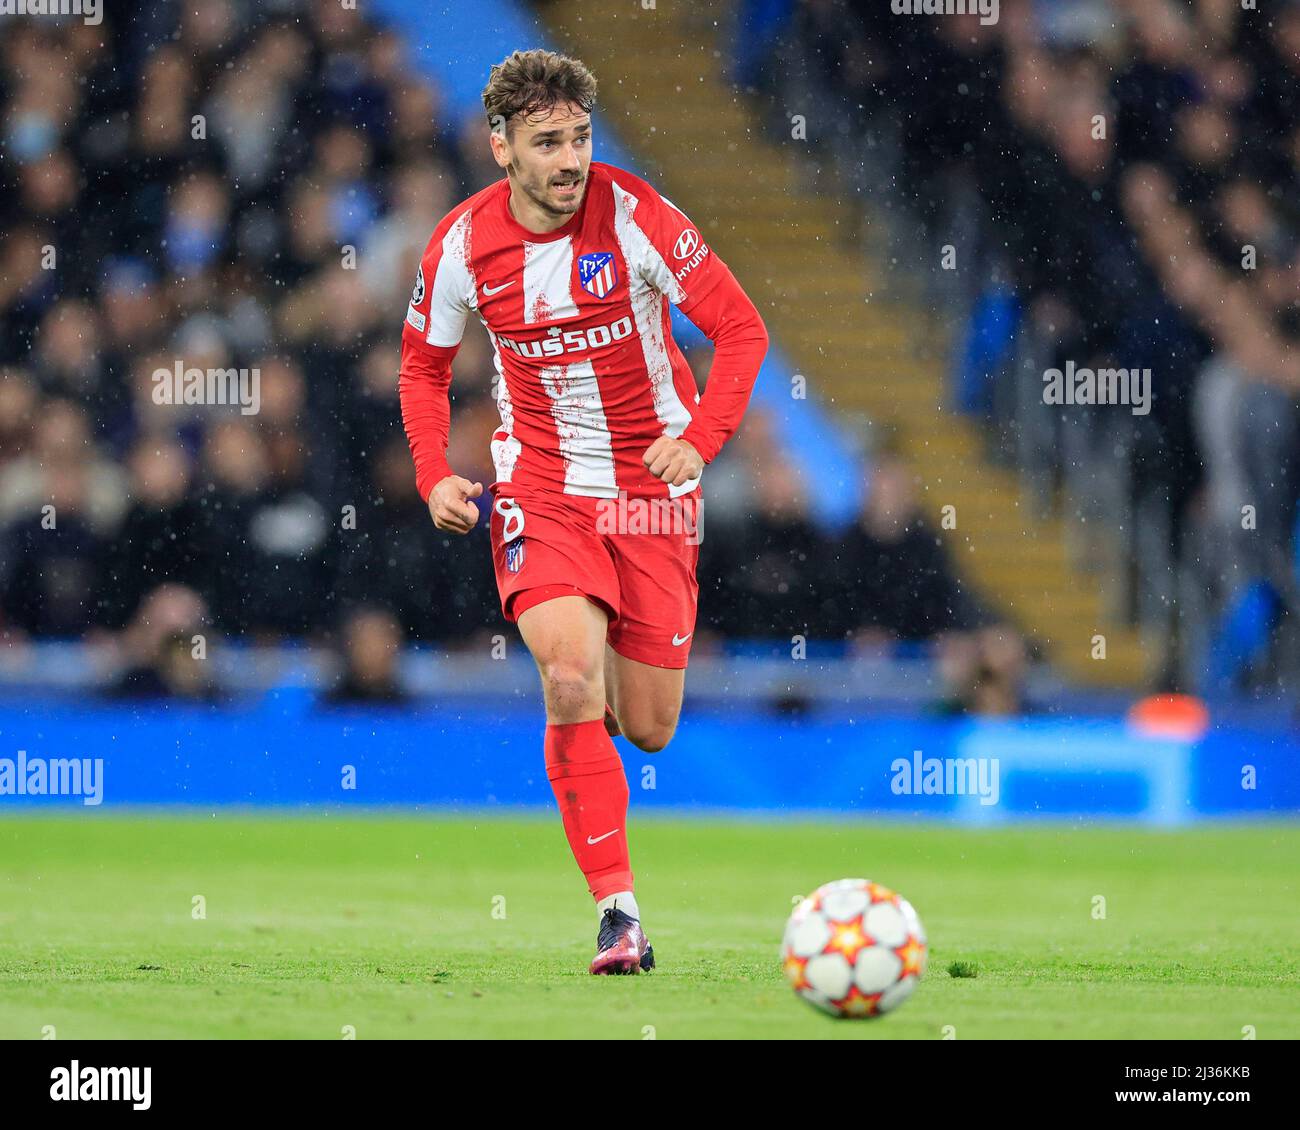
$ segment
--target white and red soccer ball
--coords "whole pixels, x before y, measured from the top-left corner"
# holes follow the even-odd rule
[[[897,1008],[911,994],[924,971],[928,953],[925,931],[912,905],[891,890],[866,879],[843,879],[823,885],[800,903],[791,914],[783,938],[781,954],[785,975],[797,994],[812,1005],[836,1017],[875,1017]]]

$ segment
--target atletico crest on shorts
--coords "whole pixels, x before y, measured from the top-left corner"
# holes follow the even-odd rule
[[[581,255],[578,259],[579,280],[583,289],[597,298],[602,299],[614,289],[618,281],[613,252],[602,252]]]
[[[525,559],[525,546],[523,538],[517,538],[506,545],[505,550],[506,567],[509,572],[517,574],[521,569]]]

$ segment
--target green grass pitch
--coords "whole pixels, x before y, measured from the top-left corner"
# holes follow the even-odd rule
[[[1247,1025],[1262,1039],[1300,1037],[1300,969],[1297,964],[1300,827],[1280,823],[1164,831],[1115,826],[1031,826],[986,831],[876,821],[800,823],[634,817],[631,828],[639,901],[660,969],[636,978],[589,977],[597,918],[554,816],[378,814],[337,816],[219,813],[15,815],[0,819],[0,1037],[38,1039],[52,1025],[58,1038],[344,1038],[464,1037],[701,1038],[917,1038],[1058,1038],[1153,1037],[1241,1039]],[[902,892],[916,906],[931,936],[930,968],[914,996],[897,1012],[874,1021],[835,1021],[795,999],[782,980],[776,950],[792,897],[833,878],[871,877]]]

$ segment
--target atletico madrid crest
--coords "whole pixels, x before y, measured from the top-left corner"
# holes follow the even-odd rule
[[[583,289],[599,299],[604,299],[616,286],[618,281],[614,254],[610,252],[583,254],[578,259],[579,280]]]
[[[517,574],[522,567],[525,557],[525,546],[523,538],[517,538],[506,545],[505,552],[506,569],[513,574]]]

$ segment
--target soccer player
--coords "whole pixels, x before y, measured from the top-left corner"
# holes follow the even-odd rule
[[[601,918],[593,974],[634,973],[655,965],[633,891],[626,822],[629,788],[612,736],[621,734],[646,753],[663,749],[677,726],[696,612],[700,474],[739,425],[767,347],[767,333],[754,305],[687,217],[648,183],[625,171],[591,159],[596,80],[582,63],[554,52],[518,51],[493,68],[483,94],[493,156],[506,176],[455,207],[436,227],[423,256],[403,329],[399,396],[420,492],[438,529],[463,534],[477,524],[483,485],[456,475],[446,460],[451,364],[471,311],[486,325],[494,350],[501,423],[491,442],[494,470],[490,538],[503,615],[517,626],[540,671],[546,711],[544,760],[566,835]],[[715,342],[715,356],[703,395],[671,334],[669,301]]]

